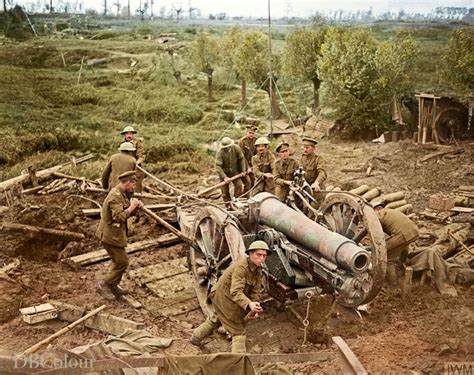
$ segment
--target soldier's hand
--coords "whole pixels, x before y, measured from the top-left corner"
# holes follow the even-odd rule
[[[282,182],[286,185],[291,186],[292,182],[293,181],[285,180]]]
[[[246,171],[242,172],[241,171],[241,176],[244,177],[248,174],[247,173]]]
[[[247,170],[247,174],[252,174],[252,168],[248,168]]]
[[[311,186],[312,189],[317,192],[321,190],[320,186],[318,181],[316,180]]]
[[[226,176],[225,178],[224,176],[224,181],[225,183],[229,183],[230,182],[230,178]]]
[[[139,209],[143,207],[143,202],[136,198],[131,198],[130,203],[130,211],[134,211],[135,209]]]
[[[263,308],[261,307],[259,302],[250,302],[248,308],[249,306],[250,310],[256,313],[262,312],[263,310]]]
[[[267,178],[273,179],[274,176],[270,173],[266,173],[263,175]]]

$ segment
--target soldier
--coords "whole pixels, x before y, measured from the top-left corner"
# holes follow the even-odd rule
[[[289,144],[284,141],[277,146],[276,151],[278,153],[279,159],[275,161],[272,168],[276,187],[275,190],[275,195],[284,203],[289,193],[289,186],[291,185],[295,172],[299,166],[297,161],[289,156],[290,153]]]
[[[252,157],[252,170],[256,180],[251,195],[253,196],[258,193],[263,192],[268,192],[273,194],[275,189],[272,171],[272,166],[275,158],[269,150],[269,140],[265,137],[261,137],[256,140],[255,145],[257,152],[257,154]]]
[[[121,132],[122,135],[124,135],[124,141],[129,142],[133,144],[136,150],[133,155],[135,158],[138,166],[142,167],[145,159],[145,149],[143,143],[141,139],[134,137],[137,132],[132,126],[126,126]],[[142,182],[145,176],[141,171],[137,170],[137,181],[136,192],[142,192]]]
[[[97,291],[109,299],[115,298],[120,299],[123,294],[127,294],[127,291],[118,286],[128,266],[129,262],[125,248],[127,244],[127,219],[143,206],[142,202],[135,198],[128,198],[133,194],[136,184],[136,174],[134,170],[123,173],[119,177],[120,183],[111,189],[104,202],[102,209],[100,222],[96,233],[102,244],[111,258],[111,265],[107,276],[104,280],[97,283]]]
[[[317,193],[324,189],[324,183],[327,177],[326,166],[326,161],[315,153],[315,147],[318,142],[313,138],[305,136],[303,139],[303,154],[300,163],[305,172],[305,178],[306,180],[313,190],[313,195],[315,199],[315,206],[319,206],[324,197],[323,193]]]
[[[102,174],[101,180],[103,189],[109,190],[114,187],[119,183],[119,176],[125,172],[135,170],[136,166],[136,160],[134,156],[136,149],[131,142],[123,142],[118,149],[121,152],[111,156]]]
[[[416,224],[400,211],[388,208],[384,208],[384,202],[380,200],[372,204],[378,216],[384,232],[390,236],[386,239],[387,259],[387,277],[390,282],[396,281],[397,276],[396,275],[395,264],[399,261],[403,262],[405,260],[408,253],[408,246],[418,238],[419,234],[419,230]]]
[[[272,251],[264,241],[254,241],[246,251],[247,257],[240,259],[227,268],[212,289],[209,295],[213,305],[216,314],[207,318],[205,322],[195,329],[191,338],[191,342],[195,345],[202,347],[202,339],[211,335],[213,331],[221,326],[232,335],[232,353],[246,353],[246,319],[256,319],[263,310],[259,302],[263,279],[262,266],[268,256]]]
[[[216,158],[216,169],[221,181],[226,181],[225,185],[221,187],[224,202],[228,202],[231,200],[229,186],[231,177],[241,174],[243,178],[246,173],[245,160],[244,156],[238,145],[234,144],[233,140],[228,137],[224,137],[221,142],[221,145]],[[243,192],[243,186],[242,179],[238,178],[233,181],[234,191],[234,197],[239,197]]]
[[[250,190],[254,183],[254,177],[252,173],[252,167],[251,160],[253,156],[254,156],[256,152],[255,147],[255,135],[257,127],[253,125],[246,125],[247,130],[246,135],[242,137],[239,141],[239,145],[244,155],[246,161],[247,175],[243,180],[244,184],[244,193]]]

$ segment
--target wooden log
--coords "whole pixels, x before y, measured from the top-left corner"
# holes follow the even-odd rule
[[[144,240],[127,245],[125,249],[126,253],[129,254],[149,249],[157,246],[162,247],[174,244],[180,242],[179,238],[173,234],[166,234],[156,238]],[[70,257],[62,260],[64,263],[77,266],[85,266],[108,260],[111,258],[105,249],[100,249],[98,250]]]
[[[411,204],[407,204],[396,208],[395,209],[406,214],[410,214],[413,210],[413,206]]]
[[[420,162],[424,162],[431,159],[436,157],[445,155],[450,154],[455,154],[462,153],[464,150],[461,148],[457,148],[459,149],[443,150],[434,152],[427,155],[426,155],[418,160]]]
[[[16,184],[25,184],[30,182],[30,174],[24,174],[2,182],[0,182],[0,192],[7,190],[14,186]],[[36,172],[37,177],[39,182],[43,180],[43,181],[51,177],[52,174],[72,164],[72,162],[68,162],[63,164],[62,164],[51,167],[47,169]],[[89,154],[75,160],[76,164],[84,162],[89,160],[95,157],[93,154]]]
[[[189,244],[192,244],[192,239],[179,230],[174,227],[161,218],[150,210],[143,206],[140,210],[155,220],[160,224],[169,230],[174,234],[180,238],[185,242]]]
[[[370,189],[370,187],[369,186],[364,184],[356,188],[349,191],[351,193],[357,195],[362,195],[369,191]]]
[[[405,198],[405,193],[402,191],[383,195],[382,198],[386,203],[388,203],[401,200]]]
[[[174,192],[175,194],[187,196],[188,194],[185,192],[179,189],[160,179],[144,169],[143,167],[137,166],[136,169],[142,172],[149,177],[160,184],[161,185]]]
[[[167,203],[169,204],[154,204],[146,205],[145,207],[153,211],[161,211],[169,209],[176,208],[176,205],[171,203]],[[101,209],[97,208],[93,208],[91,209],[82,209],[82,214],[85,216],[91,217],[100,216],[101,212]]]
[[[230,183],[231,182],[243,177],[241,174],[239,174],[230,178],[229,181],[222,181],[219,183],[215,185],[205,189],[201,191],[197,194],[197,197],[201,197],[204,196],[210,192],[211,192],[217,189]]]
[[[22,194],[26,195],[29,194],[33,194],[37,192],[38,192],[44,188],[44,185],[38,185],[38,186],[28,189],[22,190]]]
[[[47,228],[40,227],[21,224],[16,223],[12,223],[2,222],[0,225],[0,231],[12,231],[27,232],[37,236],[44,235],[48,235],[62,238],[63,239],[75,240],[75,241],[84,239],[85,238],[84,234],[75,232],[66,231]]]
[[[381,192],[380,189],[376,188],[374,188],[370,190],[362,195],[362,199],[363,198],[369,201],[375,198],[380,196]]]
[[[164,199],[178,201],[180,197],[170,196],[157,195],[141,192],[143,193],[134,193],[134,197],[138,198],[151,199]],[[105,194],[109,194],[109,191],[102,188],[87,187],[85,190],[89,192]]]
[[[388,203],[385,207],[385,208],[389,208],[394,209],[400,207],[401,207],[408,204],[408,202],[404,199],[402,200],[396,201]]]
[[[106,305],[103,305],[98,308],[90,312],[83,317],[70,324],[54,334],[34,345],[26,350],[19,355],[24,356],[33,353],[39,349],[42,346],[52,341],[56,338],[70,331],[76,326],[90,318],[106,308]]]
[[[63,178],[73,180],[82,182],[83,181],[94,184],[98,184],[98,182],[96,181],[90,180],[83,177],[78,177],[65,174],[58,172],[54,172],[52,175],[55,177],[59,178]]]

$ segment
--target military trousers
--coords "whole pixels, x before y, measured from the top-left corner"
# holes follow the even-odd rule
[[[247,175],[243,178],[244,190],[243,192],[245,193],[249,191],[252,187],[254,184],[255,179],[253,174],[248,174],[250,175]]]
[[[118,247],[114,246],[104,243],[102,244],[111,258],[111,264],[107,275],[104,281],[105,285],[113,286],[117,286],[120,282],[129,264],[129,260],[126,252],[124,247]]]
[[[392,263],[400,258],[400,256],[406,257],[408,250],[409,244],[416,240],[418,236],[408,239],[402,234],[400,233],[390,236],[386,241],[387,257],[388,263]]]
[[[231,201],[230,188],[230,184],[233,184],[234,190],[234,197],[237,198],[241,195],[243,194],[243,192],[244,186],[241,178],[239,178],[221,187],[221,189],[223,197],[224,202],[227,202]]]
[[[197,327],[193,332],[193,336],[199,340],[201,340],[211,335],[213,331],[217,329],[221,326],[221,322],[214,316],[210,317],[207,317],[204,323]],[[232,337],[232,347],[231,349],[232,353],[246,353],[246,335],[236,335]]]

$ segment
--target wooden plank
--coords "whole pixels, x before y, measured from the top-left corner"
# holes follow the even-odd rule
[[[356,375],[367,375],[368,373],[355,355],[344,340],[340,336],[336,336],[331,339],[338,348],[342,355],[344,359]]]
[[[455,212],[467,213],[471,213],[474,212],[474,208],[466,207],[462,207],[456,206],[452,208],[451,207],[450,211]]]
[[[177,212],[178,222],[182,231],[190,237],[192,236],[192,232],[194,224],[195,214],[190,211],[188,211],[179,207],[177,207]]]
[[[187,257],[181,257],[168,262],[160,263],[137,269],[130,272],[130,276],[133,278],[137,278],[136,282],[140,285],[144,285],[153,281],[157,281],[165,278],[170,277],[184,273],[188,273],[187,262]]]
[[[157,238],[145,240],[133,243],[128,245],[125,250],[129,254],[136,252],[146,250],[155,247],[163,247],[180,242],[180,239],[176,236],[174,234],[168,233]],[[72,264],[78,266],[85,266],[99,262],[109,260],[110,258],[106,250],[105,249],[101,249],[95,251],[67,258],[62,261],[67,264]]]
[[[198,301],[195,297],[191,299],[189,299],[178,304],[173,305],[159,310],[160,313],[164,316],[178,316],[184,314],[186,314],[192,311],[200,309],[200,306]]]
[[[127,329],[139,330],[145,328],[145,324],[126,319],[106,313],[100,313],[84,322],[84,325],[88,328],[95,329],[105,333],[111,334],[116,336],[122,334]],[[49,302],[59,308],[58,318],[63,321],[72,322],[76,321],[84,315],[86,309],[76,306],[58,301],[50,300]]]
[[[188,273],[183,273],[173,277],[161,279],[161,280],[154,282],[147,283],[146,285],[157,297],[165,299],[169,296],[182,291],[187,288],[190,282]]]

